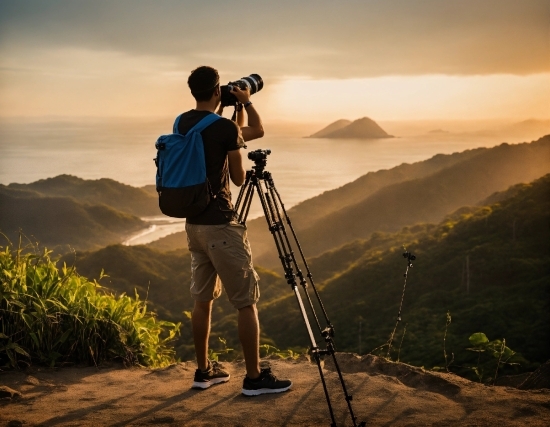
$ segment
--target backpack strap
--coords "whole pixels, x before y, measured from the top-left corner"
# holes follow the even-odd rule
[[[222,119],[220,115],[214,113],[210,113],[202,119],[186,133],[186,135],[191,132],[201,132],[211,124],[219,119]],[[180,114],[176,119],[173,128],[173,133],[179,134],[178,129],[180,120],[183,114]],[[207,185],[208,191],[210,195],[213,199],[217,199],[217,194],[212,193],[213,192],[209,181],[207,177]]]
[[[214,122],[221,118],[218,114],[210,113],[202,119],[194,126],[187,133],[194,131],[199,133],[203,131],[207,127]],[[178,130],[180,120],[183,115],[179,115],[176,119],[173,128],[173,133],[179,133]]]
[[[178,132],[179,123],[182,116],[182,114],[180,114],[176,119],[174,124],[173,127],[173,133],[177,134]]]

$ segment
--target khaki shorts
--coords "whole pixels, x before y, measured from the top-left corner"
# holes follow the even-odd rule
[[[186,224],[186,229],[189,249],[191,253],[191,264],[192,278],[190,290],[193,298],[198,301],[205,302],[218,298],[221,294],[223,285],[230,301],[237,310],[256,303],[260,296],[258,283],[259,277],[253,267],[250,245],[247,238],[246,227],[236,222],[231,222],[226,224],[216,225],[206,225]]]

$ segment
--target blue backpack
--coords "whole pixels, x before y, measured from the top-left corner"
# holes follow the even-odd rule
[[[212,123],[221,118],[218,114],[211,113],[202,119],[184,135],[178,133],[178,126],[181,115],[175,121],[172,134],[160,136],[156,142],[157,156],[154,160],[157,167],[156,182],[156,188],[159,195],[159,206],[162,213],[168,216],[180,218],[193,217],[205,210],[211,199],[215,197],[212,193],[206,173],[206,167],[203,142],[201,132]]]

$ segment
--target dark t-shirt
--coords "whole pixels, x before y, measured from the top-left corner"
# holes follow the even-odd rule
[[[244,147],[244,143],[239,127],[232,121],[223,117],[213,123],[201,132],[205,151],[206,171],[215,199],[212,199],[205,211],[191,218],[187,218],[187,222],[191,224],[213,225],[226,223],[234,219],[234,211],[231,199],[230,182],[227,155],[228,151],[232,151]],[[182,114],[178,128],[179,133],[184,134],[211,112],[192,110]]]

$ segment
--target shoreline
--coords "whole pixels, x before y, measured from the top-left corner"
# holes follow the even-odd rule
[[[167,236],[176,233],[185,229],[185,219],[173,218],[165,216],[154,216],[150,217],[141,217],[140,219],[145,222],[151,224],[146,228],[132,234],[120,243],[123,245],[128,246],[143,245],[148,244]]]

